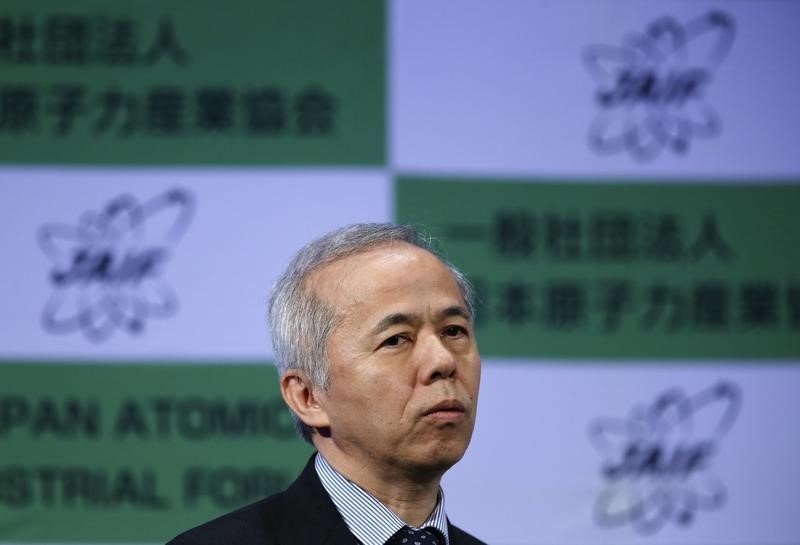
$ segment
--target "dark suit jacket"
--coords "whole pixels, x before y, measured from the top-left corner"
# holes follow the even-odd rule
[[[284,491],[220,517],[181,534],[170,541],[168,545],[352,545],[357,543],[355,536],[350,532],[320,481],[315,469],[312,457],[297,480]],[[486,544],[449,523],[449,537],[451,545],[482,545]]]

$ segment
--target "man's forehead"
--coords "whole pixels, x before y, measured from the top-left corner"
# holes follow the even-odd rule
[[[451,271],[438,256],[423,248],[401,241],[394,241],[373,246],[326,263],[315,270],[307,277],[305,284],[318,297],[331,303],[344,297],[349,298],[374,290],[390,290],[407,285],[411,277],[431,277],[443,275],[458,289],[457,281]]]

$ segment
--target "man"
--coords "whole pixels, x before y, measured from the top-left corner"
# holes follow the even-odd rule
[[[445,515],[440,477],[465,454],[475,422],[481,365],[472,325],[473,309],[471,288],[461,273],[438,258],[423,237],[411,227],[382,224],[358,224],[333,231],[301,249],[275,286],[270,303],[269,317],[283,398],[293,413],[302,436],[318,450],[299,477],[287,490],[177,536],[170,545],[207,544],[406,544],[473,545],[483,543],[449,523]]]

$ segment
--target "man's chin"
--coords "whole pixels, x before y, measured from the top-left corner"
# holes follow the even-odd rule
[[[435,444],[422,452],[416,453],[412,460],[408,460],[407,466],[414,472],[420,475],[433,474],[442,474],[448,470],[459,461],[464,455],[469,441],[451,442]]]

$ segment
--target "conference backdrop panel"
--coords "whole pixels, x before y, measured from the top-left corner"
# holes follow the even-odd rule
[[[266,320],[269,289],[299,245],[345,223],[396,221],[424,225],[443,255],[467,272],[478,298],[475,328],[484,363],[478,421],[471,447],[442,483],[451,520],[494,545],[600,545],[616,543],[664,545],[799,545],[800,371],[800,143],[798,2],[781,0],[700,2],[626,0],[434,4],[417,0],[362,2],[138,2],[132,5],[84,0],[70,3],[10,1],[0,7],[0,194],[3,316],[0,320],[0,543],[160,543],[195,524],[286,487],[313,451],[298,438],[281,400]]]

